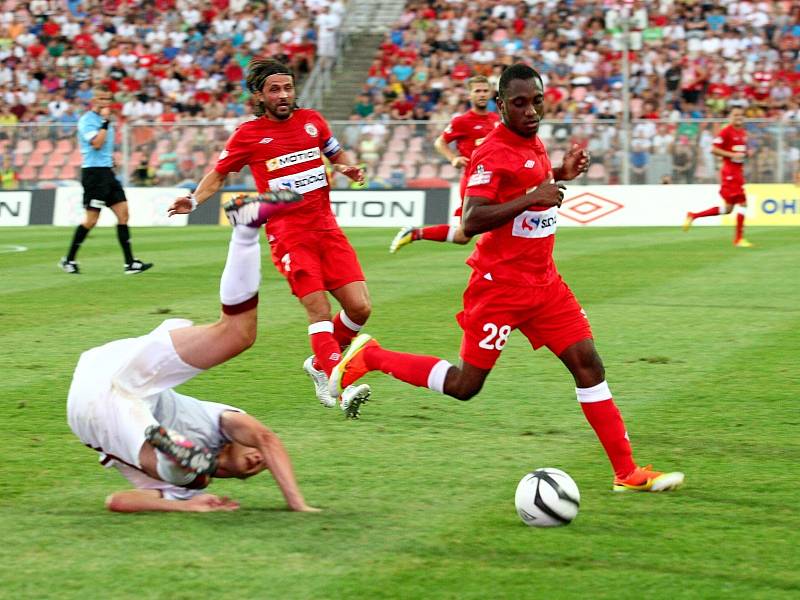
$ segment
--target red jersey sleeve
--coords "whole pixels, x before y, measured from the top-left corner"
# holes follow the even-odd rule
[[[713,140],[713,147],[725,150],[730,150],[730,142],[729,137],[730,131],[728,127],[725,127],[721,130],[720,130]]]
[[[233,172],[239,172],[243,167],[249,163],[250,155],[250,144],[247,143],[247,136],[242,126],[236,129],[227,142],[224,149],[220,154],[214,169],[219,173],[223,175]]]
[[[458,117],[454,117],[449,124],[442,134],[442,137],[447,144],[448,144],[465,136],[460,125],[461,121]]]
[[[475,153],[469,167],[464,197],[480,197],[495,202],[500,201],[502,184],[514,174],[503,164],[502,159],[489,160],[486,154],[482,155]]]

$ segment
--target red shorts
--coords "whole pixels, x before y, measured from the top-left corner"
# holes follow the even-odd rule
[[[720,196],[724,199],[727,204],[746,204],[746,197],[744,189],[745,180],[742,174],[737,172],[731,173],[727,173],[723,171],[721,174],[721,179]]]
[[[332,230],[311,232],[301,235],[274,237],[270,242],[272,260],[277,269],[287,280],[294,295],[301,298],[313,292],[334,290],[354,281],[366,281],[354,250],[341,229]]]
[[[573,344],[592,337],[589,321],[574,295],[560,276],[550,284],[537,288],[509,286],[486,280],[474,272],[463,295],[464,309],[456,317],[464,332],[460,354],[463,361],[481,369],[491,369],[496,362],[512,331],[518,329],[526,336],[534,349],[546,346],[557,356]]]

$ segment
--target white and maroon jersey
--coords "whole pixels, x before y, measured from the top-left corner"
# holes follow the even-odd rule
[[[222,175],[240,171],[245,165],[249,166],[254,178],[257,190],[261,193],[271,190],[291,189],[303,195],[304,199],[271,218],[267,224],[267,234],[275,234],[291,232],[302,233],[311,230],[327,230],[339,228],[331,208],[329,196],[329,184],[322,156],[332,157],[342,149],[322,115],[311,109],[296,109],[288,119],[281,121],[270,120],[266,117],[255,118],[240,125],[229,139],[216,164],[215,170]]]
[[[82,353],[74,373],[67,400],[67,420],[72,430],[83,443],[100,453],[100,463],[107,467],[114,466],[139,489],[160,489],[166,498],[184,499],[203,492],[185,489],[149,477],[140,470],[139,455],[147,426],[157,423],[179,432],[199,446],[207,447],[215,453],[231,441],[221,427],[220,418],[225,411],[243,412],[237,408],[223,404],[202,401],[176,392],[171,388],[187,381],[203,371],[185,363],[176,353],[169,331],[192,324],[186,319],[169,319],[144,336],[113,341]]]
[[[717,148],[731,152],[743,153],[747,153],[747,131],[743,128],[736,128],[731,125],[728,125],[719,131],[717,135],[713,140],[713,146]],[[743,160],[734,160],[724,156],[722,170],[730,172],[735,171],[741,172],[743,169]]]
[[[482,234],[467,262],[476,272],[490,280],[509,285],[522,286],[536,286],[548,284],[558,276],[552,256],[557,226],[557,207],[546,209],[529,209],[497,228]],[[538,137],[526,138],[516,134],[501,123],[474,152],[468,170],[466,197],[480,197],[495,203],[507,202],[550,180],[553,171],[546,149]]]
[[[459,155],[470,158],[476,147],[480,146],[490,132],[500,124],[500,116],[494,112],[488,112],[484,114],[479,114],[472,110],[470,110],[462,114],[454,116],[442,134],[443,139],[447,144],[455,142]]]

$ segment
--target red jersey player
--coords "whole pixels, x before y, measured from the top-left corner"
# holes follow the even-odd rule
[[[363,273],[354,250],[338,225],[330,206],[329,187],[323,156],[333,164],[333,168],[356,181],[363,182],[364,175],[332,134],[326,120],[316,111],[296,108],[293,74],[284,64],[271,59],[254,59],[248,67],[247,86],[257,103],[256,117],[240,125],[228,141],[213,170],[207,173],[192,196],[177,199],[170,209],[171,214],[189,212],[220,190],[228,174],[249,165],[259,193],[287,189],[303,195],[302,201],[284,206],[275,213],[268,202],[249,202],[231,203],[225,208],[232,223],[257,227],[265,223],[273,261],[308,314],[310,343],[314,354],[302,365],[314,382],[318,399],[324,406],[335,406],[335,401],[328,393],[328,375],[341,357],[341,351],[360,330],[370,315],[371,304]],[[357,417],[360,404],[368,400],[369,386],[356,386],[341,397],[340,405],[348,417]],[[330,292],[343,308],[334,319],[326,292]]]
[[[485,76],[476,76],[468,80],[469,95],[471,106],[470,110],[454,117],[443,133],[436,139],[433,147],[455,167],[464,170],[460,184],[460,196],[463,201],[466,184],[466,174],[472,153],[483,141],[486,137],[500,122],[499,114],[487,110],[488,103],[493,93],[488,80]],[[425,240],[467,244],[472,237],[466,236],[462,227],[441,224],[421,228],[405,227],[398,232],[390,246],[390,253],[394,253],[403,246],[418,240]],[[455,141],[457,152],[453,151],[449,145]],[[460,217],[462,210],[460,205],[455,214]]]
[[[370,371],[379,370],[405,382],[467,401],[478,393],[498,359],[512,331],[519,328],[535,349],[545,345],[562,361],[574,377],[578,401],[601,442],[614,468],[614,491],[663,491],[678,488],[685,478],[682,473],[663,473],[636,465],[623,420],[613,400],[585,313],[555,267],[552,257],[558,214],[564,187],[554,181],[573,179],[585,171],[590,160],[586,152],[574,147],[565,154],[563,165],[552,169],[545,147],[537,136],[544,101],[543,84],[537,71],[518,63],[506,69],[500,77],[498,106],[504,121],[472,155],[462,222],[466,235],[483,234],[468,262],[473,271],[463,297],[464,305],[457,318],[463,332],[461,351],[462,364],[458,367],[436,357],[400,353],[384,349],[365,333],[357,337],[330,377],[332,395]]]
[[[744,189],[745,180],[743,170],[743,164],[747,156],[747,133],[743,126],[744,120],[744,109],[736,107],[731,109],[729,116],[730,121],[728,125],[721,129],[713,141],[712,153],[722,158],[723,163],[720,174],[721,183],[720,194],[724,203],[700,212],[688,212],[683,227],[684,231],[688,231],[694,219],[736,212],[736,226],[734,240],[734,245],[738,247],[752,247],[752,244],[743,237],[744,224],[746,212],[746,197]]]

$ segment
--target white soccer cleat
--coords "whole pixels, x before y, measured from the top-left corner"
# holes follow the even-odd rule
[[[344,411],[346,418],[353,419],[358,419],[360,416],[360,409],[362,405],[368,402],[371,394],[371,387],[367,384],[362,384],[358,385],[350,385],[343,391],[340,400],[340,408]]]
[[[315,393],[320,403],[327,408],[333,408],[336,404],[335,399],[330,395],[328,378],[324,371],[314,368],[313,363],[314,356],[312,355],[305,360],[303,364],[303,369],[313,381],[315,388]]]

